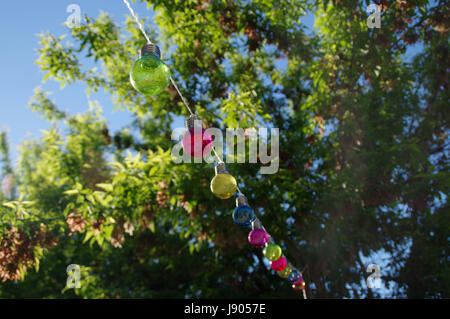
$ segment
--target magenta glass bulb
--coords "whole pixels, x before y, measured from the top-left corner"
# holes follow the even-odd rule
[[[262,229],[254,229],[249,233],[248,238],[250,244],[256,248],[263,248],[268,239],[268,236],[266,232]]]
[[[275,271],[281,271],[285,268],[287,264],[286,260],[282,255],[279,259],[270,262],[271,268]]]
[[[301,275],[297,281],[293,283],[292,288],[296,291],[300,292],[301,290],[305,290],[305,284]]]
[[[185,134],[182,140],[182,145],[184,152],[192,157],[200,158],[207,154],[211,150],[212,146],[212,139],[211,135],[206,132],[203,128],[195,127],[188,130]]]

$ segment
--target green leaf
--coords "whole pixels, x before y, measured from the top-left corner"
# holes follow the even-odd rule
[[[108,192],[112,192],[113,191],[113,187],[112,184],[104,183],[98,183],[100,184],[96,184],[96,186],[103,189]]]
[[[84,244],[86,242],[93,236],[94,232],[93,230],[88,230],[85,235],[85,237],[83,241]]]
[[[3,206],[8,207],[14,209],[16,209],[16,205],[14,203],[10,202],[5,202],[7,203],[3,203]]]
[[[155,166],[151,168],[149,172],[149,176],[153,176],[158,170],[159,168],[156,166]]]
[[[74,195],[79,193],[79,191],[75,189],[76,190],[68,190],[63,193],[69,195]]]
[[[152,233],[156,232],[155,231],[155,224],[152,220],[149,224],[149,228]]]
[[[111,225],[103,227],[103,233],[106,239],[109,240],[111,239],[111,235],[113,231],[114,227],[114,225]]]
[[[105,237],[100,234],[99,233],[96,237],[97,242],[100,247],[102,247],[104,240]]]

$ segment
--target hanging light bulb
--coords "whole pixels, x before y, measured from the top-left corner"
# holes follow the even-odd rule
[[[147,43],[140,49],[140,57],[133,65],[130,72],[130,81],[133,87],[142,94],[151,95],[158,95],[170,84],[170,74],[168,68],[160,58],[160,49],[154,44]]]
[[[267,233],[264,229],[260,228],[256,228],[258,229],[254,229],[249,233],[248,238],[250,244],[256,248],[262,248],[266,244],[268,237]]]
[[[306,289],[304,280],[303,279],[301,275],[297,281],[293,283],[292,287],[295,291],[300,292]]]
[[[281,257],[282,252],[281,248],[279,245],[275,244],[269,244],[264,248],[263,252],[264,256],[271,261],[276,260]]]
[[[231,197],[236,191],[237,187],[237,183],[235,178],[228,173],[225,163],[218,163],[215,168],[216,175],[211,181],[210,187],[213,194],[218,197],[222,199],[226,199]]]
[[[193,113],[186,121],[186,126],[187,130],[182,140],[182,147],[185,153],[191,156],[191,157],[200,158],[209,153],[212,147],[212,136],[205,131],[202,127],[202,122],[198,116]]]
[[[292,272],[292,268],[288,265],[282,270],[277,272],[277,273],[280,277],[284,279],[288,278],[291,274]]]
[[[293,269],[291,273],[287,279],[292,283],[298,282],[297,281],[299,278],[300,280],[301,275],[299,271],[297,269]]]
[[[283,270],[286,266],[287,264],[286,259],[282,256],[276,260],[270,262],[270,264],[271,268],[275,271],[279,271]]]
[[[240,194],[236,200],[236,207],[233,212],[233,219],[239,226],[243,227],[247,227],[251,225],[251,224],[255,219],[255,215],[253,209],[248,206],[248,203],[246,197],[242,194]]]

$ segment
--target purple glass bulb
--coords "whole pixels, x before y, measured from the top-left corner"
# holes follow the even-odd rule
[[[249,233],[248,238],[250,244],[256,248],[263,248],[268,239],[268,236],[266,232],[262,229],[254,229]]]
[[[293,283],[292,288],[296,291],[301,292],[299,291],[305,290],[305,284],[301,275],[297,281]]]

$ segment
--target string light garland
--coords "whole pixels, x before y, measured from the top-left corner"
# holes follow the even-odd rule
[[[233,219],[238,226],[251,228],[248,237],[249,244],[258,249],[263,249],[263,254],[270,262],[270,266],[281,278],[286,279],[291,283],[294,291],[302,293],[304,299],[307,299],[305,282],[302,276],[303,271],[300,271],[289,262],[283,254],[280,246],[275,243],[272,237],[266,230],[249,205],[247,199],[238,187],[236,179],[229,173],[224,163],[212,145],[212,137],[203,129],[201,119],[193,112],[170,74],[167,66],[162,61],[159,47],[151,42],[144,28],[130,4],[127,0],[123,0],[147,42],[141,49],[139,58],[133,65],[130,72],[130,82],[135,89],[144,94],[159,95],[171,82],[191,116],[186,121],[187,131],[182,140],[183,151],[193,157],[201,158],[212,150],[217,160],[215,167],[215,175],[211,181],[211,190],[214,195],[222,199],[227,199],[233,196],[237,190],[236,206],[232,215]]]

